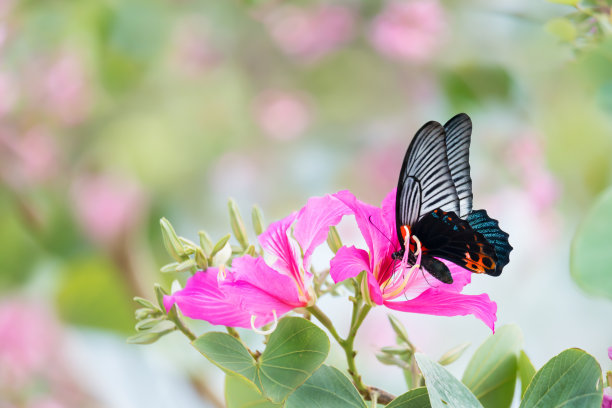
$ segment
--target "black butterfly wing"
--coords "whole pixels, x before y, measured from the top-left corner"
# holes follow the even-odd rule
[[[508,242],[509,234],[500,229],[498,221],[490,217],[485,210],[478,210],[471,212],[467,218],[467,221],[473,230],[478,232],[483,235],[488,242],[493,245],[497,259],[496,268],[494,273],[490,275],[498,276],[501,274],[503,267],[509,263],[509,254],[513,248]]]
[[[401,230],[402,225],[414,226],[422,216],[438,208],[447,211],[459,212],[459,202],[448,163],[446,147],[446,136],[444,128],[439,123],[432,121],[427,123],[416,133],[409,146],[404,159],[400,173],[396,196],[396,232],[403,250],[404,246]]]
[[[457,213],[460,218],[465,218],[472,210],[472,181],[470,176],[469,151],[472,129],[472,123],[470,117],[464,113],[460,113],[449,120],[444,126],[446,137],[446,142],[448,163],[454,186],[456,190],[459,202],[459,210]]]
[[[423,257],[435,257],[442,258],[477,273],[483,273],[496,276],[496,265],[498,261],[494,246],[479,232],[474,230],[467,221],[460,218],[454,213],[437,209],[424,216],[413,228],[414,233],[420,240],[423,247]]]

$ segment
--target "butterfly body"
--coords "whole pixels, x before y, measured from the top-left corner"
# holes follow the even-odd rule
[[[509,252],[513,249],[508,242],[508,234],[500,229],[497,221],[489,217],[485,210],[472,211],[472,197],[469,161],[469,147],[472,127],[470,118],[464,114],[458,114],[443,126],[436,122],[428,122],[417,132],[408,149],[401,169],[396,196],[396,229],[401,248],[391,256],[400,260],[408,249],[408,262],[413,265],[417,260],[418,240],[421,252],[421,266],[437,279],[445,283],[453,283],[449,268],[439,259],[444,259],[474,272],[498,276],[509,260]]]

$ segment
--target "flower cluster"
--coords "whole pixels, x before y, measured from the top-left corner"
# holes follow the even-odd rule
[[[212,324],[248,328],[258,328],[274,321],[280,316],[294,309],[315,305],[317,294],[312,286],[313,274],[310,269],[310,260],[314,250],[327,239],[330,227],[337,225],[344,216],[352,214],[368,247],[368,251],[352,246],[341,246],[331,261],[329,273],[335,283],[354,278],[365,272],[362,284],[367,304],[382,305],[394,310],[442,316],[473,315],[481,320],[493,330],[496,319],[496,305],[486,294],[468,295],[460,293],[470,281],[472,272],[444,260],[453,277],[453,284],[442,284],[420,267],[420,250],[415,265],[408,265],[405,259],[400,262],[393,260],[392,255],[400,246],[395,231],[395,189],[384,200],[380,208],[363,203],[347,190],[332,195],[311,198],[301,210],[271,224],[258,238],[262,250],[257,257],[247,254],[234,258],[229,266],[222,265],[199,271],[189,278],[184,288],[164,297],[164,307],[169,311],[175,304],[185,316],[206,321]]]

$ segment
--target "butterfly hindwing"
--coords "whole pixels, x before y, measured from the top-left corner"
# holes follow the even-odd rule
[[[467,221],[473,230],[478,232],[483,235],[488,242],[493,245],[497,259],[496,269],[493,275],[496,276],[500,275],[504,266],[509,263],[509,254],[513,248],[508,242],[509,234],[500,229],[498,221],[488,216],[486,210],[477,210],[471,212],[467,218]]]
[[[459,210],[457,214],[461,218],[465,218],[472,210],[472,181],[470,176],[469,151],[472,129],[472,122],[468,115],[464,113],[460,113],[449,120],[444,126],[446,137],[447,154],[450,171],[459,202]]]
[[[454,213],[437,209],[424,216],[413,228],[413,232],[420,240],[423,247],[423,255],[445,259],[476,273],[484,273],[495,276],[497,259],[494,246],[479,232],[474,230],[467,221],[461,219]]]
[[[415,135],[406,153],[400,173],[396,195],[396,223],[398,238],[403,248],[401,229],[403,225],[413,225],[426,214],[437,208],[447,211],[459,212],[459,202],[448,163],[446,148],[446,134],[444,128],[439,123],[432,121],[425,124]]]

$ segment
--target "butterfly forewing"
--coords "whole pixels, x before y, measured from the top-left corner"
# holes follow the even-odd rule
[[[444,128],[439,123],[431,121],[424,125],[415,135],[406,153],[400,173],[396,196],[396,223],[398,238],[404,248],[401,231],[403,225],[413,226],[421,217],[437,208],[447,211],[459,212],[459,202],[449,167],[446,149],[446,137]]]
[[[454,186],[456,190],[459,202],[459,210],[457,213],[461,218],[465,218],[472,210],[472,181],[470,176],[469,151],[472,129],[472,122],[468,115],[464,113],[460,113],[449,120],[444,126],[446,137],[446,142],[448,162],[449,168]]]

